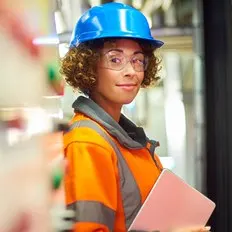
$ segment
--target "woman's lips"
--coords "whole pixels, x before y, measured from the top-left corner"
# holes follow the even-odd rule
[[[119,87],[124,90],[130,91],[136,88],[137,86],[137,84],[119,84],[115,86]]]

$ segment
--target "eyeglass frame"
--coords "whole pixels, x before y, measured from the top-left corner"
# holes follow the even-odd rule
[[[101,66],[101,68],[109,69],[111,70],[120,71],[124,69],[128,63],[129,61],[132,67],[133,67],[134,71],[138,72],[142,72],[146,71],[146,70],[148,66],[148,62],[149,60],[148,56],[146,56],[143,52],[139,51],[130,56],[125,55],[120,49],[111,49],[109,50],[99,56],[102,57],[106,57],[107,59],[107,54],[112,51],[115,51],[121,54],[122,54],[125,59],[126,62],[122,66],[120,69],[110,68],[109,65],[105,66]],[[133,61],[133,57],[138,54],[140,54],[144,55],[144,62],[145,62],[143,70],[139,71],[136,70],[132,61]],[[109,60],[108,58],[107,60],[105,60],[107,64],[108,64]]]

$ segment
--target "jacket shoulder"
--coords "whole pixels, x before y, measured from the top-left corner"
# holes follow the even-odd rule
[[[92,128],[85,126],[76,126],[66,133],[64,134],[63,138],[64,148],[67,148],[68,145],[74,142],[85,143],[94,144],[102,147],[108,150],[112,150],[112,148],[110,144],[95,130]],[[103,129],[99,124],[98,126],[104,131],[104,127]]]

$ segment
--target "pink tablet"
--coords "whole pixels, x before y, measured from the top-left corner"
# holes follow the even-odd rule
[[[167,232],[171,229],[187,227],[194,227],[198,226],[201,227],[205,226],[212,213],[216,206],[214,202],[213,202],[201,193],[189,185],[176,175],[168,169],[164,169],[152,189],[140,210],[130,227],[129,230],[139,230],[152,231],[156,230],[160,232]]]

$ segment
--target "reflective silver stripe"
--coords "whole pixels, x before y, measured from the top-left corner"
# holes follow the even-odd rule
[[[117,156],[118,160],[118,167],[120,179],[120,184],[124,211],[126,228],[128,229],[138,212],[142,205],[140,191],[135,180],[133,175],[128,167],[128,166],[125,160],[118,147],[108,134],[99,126],[94,122],[90,120],[81,120],[75,122],[70,126],[70,130],[71,130],[77,127],[87,127],[92,129],[102,136],[112,147],[114,150]]]
[[[102,224],[108,227],[109,231],[113,231],[114,226],[115,212],[115,211],[101,203],[96,201],[78,201],[74,203],[67,206],[68,209],[70,209],[74,210],[75,214],[75,222],[92,222]]]

